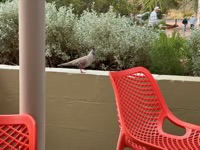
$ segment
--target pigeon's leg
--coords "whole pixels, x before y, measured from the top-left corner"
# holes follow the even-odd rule
[[[85,73],[81,70],[83,70],[83,68],[81,64],[79,62],[79,65],[80,73]]]
[[[84,72],[83,72],[83,68],[80,68],[80,72],[83,73],[86,73]]]
[[[80,71],[82,73],[84,73],[81,68]]]

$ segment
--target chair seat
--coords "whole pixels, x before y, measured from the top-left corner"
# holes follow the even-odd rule
[[[158,133],[155,134],[155,136],[150,135],[149,134],[149,138],[143,138],[141,136],[141,139],[137,138],[140,140],[144,142],[149,143],[153,145],[157,145],[159,147],[163,148],[163,150],[200,150],[200,131],[192,130],[190,135],[188,137],[184,138],[181,137],[177,138],[170,138],[169,136],[165,136]],[[146,148],[136,144],[135,142],[130,139],[126,137],[127,143],[129,145],[131,145],[138,148],[138,150],[147,150]],[[148,135],[146,135],[147,137],[148,137]]]

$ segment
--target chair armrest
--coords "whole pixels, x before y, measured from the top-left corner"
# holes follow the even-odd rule
[[[196,125],[186,122],[183,121],[174,116],[171,112],[168,112],[167,117],[169,120],[178,126],[185,128],[185,129],[189,129],[200,130],[200,126]]]

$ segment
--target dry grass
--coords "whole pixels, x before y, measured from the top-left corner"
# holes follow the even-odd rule
[[[173,9],[169,11],[167,15],[167,19],[183,19],[185,16],[189,18],[190,16],[195,15],[195,12],[191,10],[175,10]]]

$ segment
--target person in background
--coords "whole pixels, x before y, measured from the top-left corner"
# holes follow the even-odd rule
[[[154,9],[154,11],[152,11],[150,15],[149,20],[148,26],[154,27],[154,26],[158,24],[158,20],[157,13],[160,9],[157,5]]]
[[[184,23],[184,31],[186,31],[186,29],[188,22],[187,18],[185,17],[182,22],[183,25]]]
[[[189,20],[190,25],[190,29],[194,29],[195,21],[196,23],[196,19],[193,14],[192,16]]]
[[[128,15],[127,17],[129,25],[133,25],[133,23],[132,14]]]

